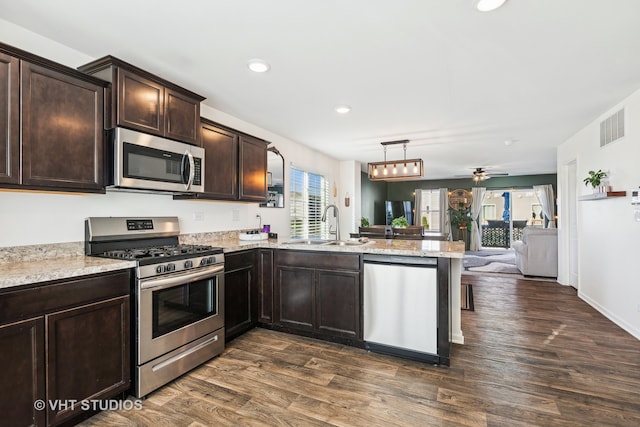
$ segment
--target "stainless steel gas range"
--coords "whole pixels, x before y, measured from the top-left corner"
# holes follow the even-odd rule
[[[177,217],[146,217],[142,218],[110,217],[90,217],[85,222],[85,254],[93,256],[133,260],[137,263],[135,279],[132,289],[134,299],[132,319],[134,341],[133,345],[132,370],[134,374],[132,392],[136,397],[142,397],[222,352],[224,348],[224,258],[221,248],[199,245],[181,245],[178,240],[179,224]]]

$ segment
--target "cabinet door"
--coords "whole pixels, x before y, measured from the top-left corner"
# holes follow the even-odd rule
[[[258,263],[259,272],[258,283],[259,283],[258,292],[259,307],[258,312],[258,323],[270,324],[273,323],[273,249],[260,249],[258,253],[259,258]]]
[[[360,302],[360,272],[316,270],[316,331],[325,334],[342,337],[361,339]]]
[[[128,389],[130,385],[129,318],[129,296],[123,296],[51,314],[45,316],[47,328],[47,400],[75,400],[108,398]],[[48,409],[48,424],[57,424],[81,411],[80,404],[73,407]]]
[[[19,63],[18,59],[2,53],[0,53],[0,183],[5,183],[18,184],[20,179],[19,172],[20,159],[19,146]]]
[[[198,144],[198,132],[200,125],[200,101],[186,96],[168,88],[165,88],[165,137],[196,145]]]
[[[267,194],[267,182],[266,178],[267,168],[267,144],[263,141],[243,134],[240,138],[239,165],[239,199],[247,201],[266,202]]]
[[[306,331],[313,331],[314,311],[314,270],[310,269],[282,266],[276,266],[276,304],[274,308],[274,320],[276,324],[294,329]]]
[[[201,145],[205,150],[205,193],[219,199],[229,199],[234,200],[238,198],[238,135],[232,132],[207,124],[203,123],[201,127]]]
[[[0,412],[2,419],[1,424],[11,426],[22,426],[45,425],[45,410],[34,410],[34,402],[45,399],[44,339],[43,317],[0,326],[0,364],[2,371],[0,378]]]
[[[257,318],[256,309],[257,309],[256,286],[253,282],[254,278],[254,250],[227,255],[225,261],[225,340],[229,341],[255,326]]]
[[[103,161],[104,151],[103,104],[104,92],[102,87],[23,61],[21,73],[22,107],[22,150],[23,184],[38,187],[52,187],[56,189],[103,190]]]
[[[121,126],[138,130],[160,136],[164,136],[164,87],[156,82],[146,79],[138,75],[119,68],[117,86],[118,93],[117,100],[117,124]]]

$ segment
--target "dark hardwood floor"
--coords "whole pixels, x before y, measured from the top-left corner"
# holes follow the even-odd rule
[[[142,410],[105,411],[84,422],[84,426],[134,425],[139,426],[289,425],[388,426],[640,426],[640,342],[608,320],[577,297],[575,290],[556,283],[485,276],[464,276],[462,281],[473,285],[475,311],[462,311],[462,323],[466,344],[453,346],[450,367],[435,366],[369,353],[363,350],[256,328],[231,342],[223,354],[152,394],[144,401]]]

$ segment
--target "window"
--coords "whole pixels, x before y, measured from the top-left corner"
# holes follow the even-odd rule
[[[324,176],[312,173],[291,167],[290,190],[290,238],[329,238],[328,222],[322,222],[321,217],[327,205],[328,207],[329,193],[327,181]]]
[[[420,193],[419,207],[420,222],[419,224],[431,231],[441,231],[442,228],[440,210],[440,189],[428,189],[426,190],[416,190],[416,194]]]
[[[486,224],[488,220],[495,220],[497,219],[496,215],[497,211],[496,204],[483,204],[482,206],[481,221]]]

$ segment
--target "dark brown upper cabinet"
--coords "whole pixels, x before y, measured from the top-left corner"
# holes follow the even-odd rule
[[[174,195],[175,199],[193,198],[219,200],[234,200],[254,202],[265,202],[267,195],[267,149],[268,143],[262,140],[225,127],[202,117],[200,132],[200,146],[205,149],[205,192],[192,195]]]
[[[0,186],[16,188],[65,191],[104,192],[103,166],[105,137],[103,122],[104,91],[108,83],[59,64],[0,43],[0,139]]]
[[[19,59],[1,52],[0,53],[0,170],[0,183],[6,183],[19,184],[20,180],[19,171],[20,162],[19,147],[19,81]]]
[[[166,80],[112,56],[107,56],[79,67],[81,71],[101,78],[113,84],[111,99],[107,101],[106,128],[125,127],[195,145],[199,145],[200,102],[205,98]]]

